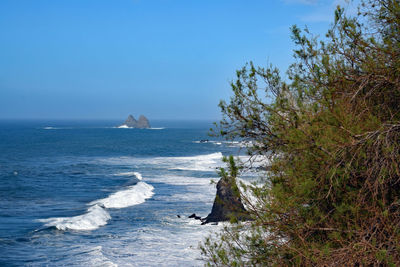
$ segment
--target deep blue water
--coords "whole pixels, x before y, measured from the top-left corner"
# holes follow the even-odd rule
[[[217,230],[219,226],[202,226],[186,217],[194,212],[204,217],[210,212],[215,192],[215,186],[210,184],[210,179],[217,179],[215,168],[222,165],[221,156],[238,152],[235,144],[220,142],[199,143],[203,139],[214,140],[207,135],[212,122],[172,122],[164,121],[152,122],[154,129],[124,129],[112,128],[119,122],[111,121],[0,121],[0,266],[193,266],[202,265],[197,244],[209,233]]]

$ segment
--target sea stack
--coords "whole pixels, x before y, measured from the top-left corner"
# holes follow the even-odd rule
[[[122,125],[118,126],[118,128],[139,128],[143,129],[146,128],[150,128],[150,124],[148,120],[145,116],[141,115],[140,116],[138,121],[131,115],[128,116],[128,117]]]
[[[217,184],[217,191],[211,213],[207,217],[202,220],[204,224],[223,221],[228,221],[234,218],[239,221],[249,220],[250,218],[248,211],[245,209],[243,204],[241,200],[239,190],[234,179],[229,179],[221,178]]]
[[[125,121],[123,125],[126,125],[128,127],[133,127],[135,128],[137,124],[137,122],[135,118],[131,115],[129,115],[127,119]]]
[[[150,125],[148,119],[144,116],[142,115],[141,114],[137,123],[137,128],[150,128]]]

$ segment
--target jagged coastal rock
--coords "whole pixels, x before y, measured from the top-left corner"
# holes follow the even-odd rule
[[[217,184],[217,191],[216,195],[211,212],[206,218],[202,219],[203,224],[224,221],[231,221],[232,217],[239,221],[248,220],[250,219],[249,212],[245,209],[240,197],[239,190],[234,180],[221,178]]]
[[[150,128],[150,124],[148,120],[145,116],[141,115],[140,116],[138,121],[131,115],[128,116],[128,117],[122,125],[118,126],[118,128],[139,128],[143,129],[146,128]]]

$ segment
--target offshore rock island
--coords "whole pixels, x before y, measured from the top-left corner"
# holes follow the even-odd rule
[[[131,115],[130,114],[123,124],[118,126],[118,128],[137,128],[142,129],[151,128],[149,121],[145,116],[141,115],[140,116],[138,120],[137,120]]]

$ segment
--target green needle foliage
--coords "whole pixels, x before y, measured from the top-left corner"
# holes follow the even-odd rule
[[[359,13],[355,18],[347,18],[339,6],[335,14],[335,20],[323,42],[312,36],[307,29],[303,32],[294,25],[291,36],[297,47],[295,51],[295,62],[288,71],[289,83],[282,80],[277,69],[256,67],[251,63],[237,72],[237,79],[232,84],[233,95],[228,103],[222,101],[220,105],[224,118],[218,126],[218,134],[232,140],[237,139],[252,142],[249,153],[254,158],[268,158],[268,164],[263,172],[263,186],[248,186],[255,198],[252,202],[244,196],[254,220],[225,228],[217,237],[207,239],[202,246],[203,253],[209,265],[236,266],[400,266],[400,2],[396,0],[368,0],[361,5]]]

